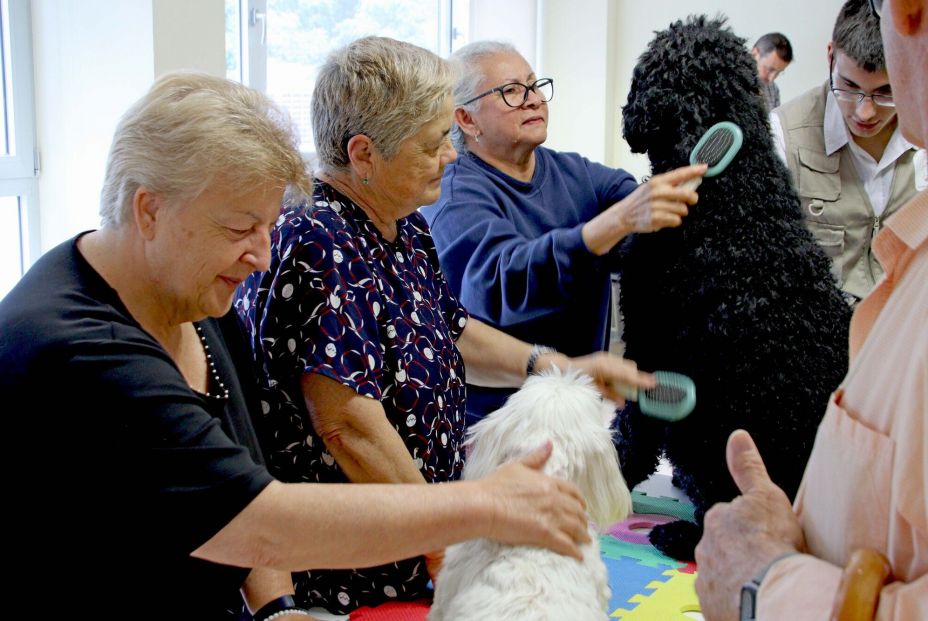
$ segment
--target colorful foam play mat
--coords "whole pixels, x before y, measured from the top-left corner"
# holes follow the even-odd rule
[[[684,499],[655,494],[654,490],[633,492],[634,513],[627,519],[612,526],[600,537],[601,553],[608,570],[612,593],[609,605],[609,617],[626,621],[688,621],[702,618],[695,590],[696,569],[694,564],[680,562],[663,555],[648,542],[647,533],[651,527],[677,519],[693,519],[693,507]],[[320,621],[425,621],[429,608],[429,601],[392,602],[373,608],[361,608],[346,616],[329,615],[316,610],[312,611]]]

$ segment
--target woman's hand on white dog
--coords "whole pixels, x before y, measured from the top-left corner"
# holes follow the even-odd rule
[[[495,505],[489,538],[512,545],[527,545],[547,548],[561,554],[582,560],[582,553],[579,546],[590,542],[585,503],[578,488],[569,482],[547,476],[540,471],[551,454],[552,446],[550,441],[518,462],[504,465],[490,475],[477,482],[486,489],[488,499]]]
[[[424,557],[427,569],[434,588],[437,584],[437,578],[441,570],[445,557],[445,549],[425,554]]]

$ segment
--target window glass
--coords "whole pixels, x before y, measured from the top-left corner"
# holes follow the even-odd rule
[[[241,28],[241,18],[242,10],[240,6],[240,0],[225,0],[225,44],[226,78],[245,83],[245,77],[242,73],[242,51]]]
[[[302,151],[313,151],[310,109],[310,97],[318,71],[330,51],[362,36],[376,34],[410,42],[437,52],[439,42],[438,2],[419,0],[267,0],[267,94],[288,109],[300,131]]]
[[[447,0],[267,0],[259,4],[245,0],[226,0],[226,44],[227,76],[262,89],[273,99],[288,110],[300,130],[301,148],[304,152],[314,151],[310,112],[310,99],[316,77],[329,52],[360,37],[370,35],[384,36],[413,43],[447,57],[453,43],[455,48],[464,44],[463,28],[452,29],[452,9],[457,12],[453,19],[458,23],[467,19],[466,2]],[[257,59],[247,49],[247,38],[241,28],[248,28],[249,21],[259,30],[258,40],[265,55]],[[264,71],[260,79],[248,75],[249,71]]]

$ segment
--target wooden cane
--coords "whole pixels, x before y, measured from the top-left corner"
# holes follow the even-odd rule
[[[854,551],[843,572],[831,614],[830,621],[872,621],[876,611],[882,586],[888,581],[891,571],[890,565],[885,556],[873,549],[863,548]]]

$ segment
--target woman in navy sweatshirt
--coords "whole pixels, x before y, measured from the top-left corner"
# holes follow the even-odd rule
[[[560,153],[541,146],[547,138],[548,104],[553,95],[553,79],[537,77],[525,59],[509,43],[479,42],[464,47],[451,57],[457,68],[453,136],[460,158],[445,168],[440,200],[422,210],[431,227],[442,269],[451,287],[472,315],[524,341],[550,346],[572,357],[607,349],[610,325],[611,273],[616,270],[616,247],[626,235],[680,225],[697,194],[677,185],[704,173],[704,166],[688,167],[656,176],[640,187],[629,173],[591,162],[576,153]],[[513,389],[468,385],[467,417],[473,421],[500,407]]]

